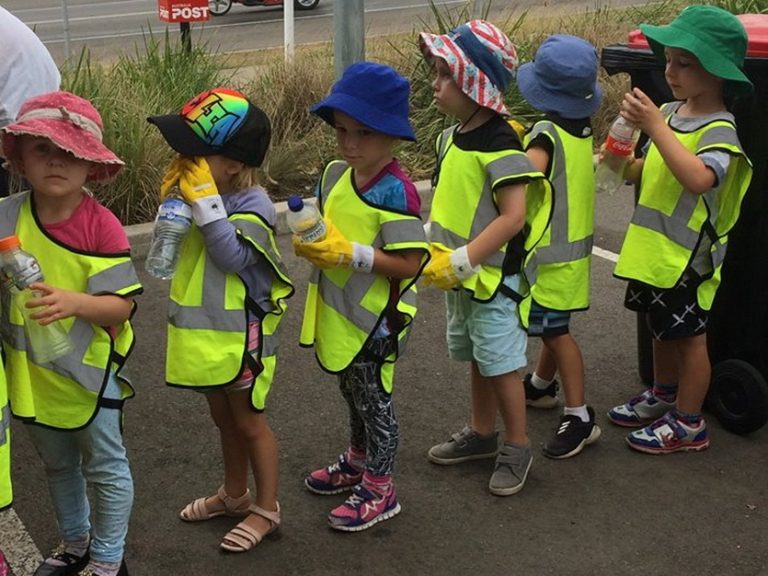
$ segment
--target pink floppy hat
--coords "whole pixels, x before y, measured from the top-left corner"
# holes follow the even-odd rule
[[[2,154],[7,159],[13,159],[17,142],[17,136],[28,135],[47,138],[60,148],[70,153],[77,158],[91,162],[96,165],[88,178],[89,181],[102,181],[112,179],[125,165],[102,141],[103,124],[100,114],[90,102],[69,92],[59,91],[44,94],[28,99],[22,106],[15,122],[2,129]]]

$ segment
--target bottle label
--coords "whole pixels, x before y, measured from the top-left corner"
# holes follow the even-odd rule
[[[170,198],[165,199],[159,207],[157,217],[158,221],[174,221],[184,223],[190,223],[192,218],[192,211],[190,206],[180,199]]]
[[[31,259],[18,266],[14,266],[9,270],[13,284],[20,290],[25,290],[31,283],[44,281],[42,275],[38,262],[34,259]]]
[[[630,141],[616,139],[616,138],[609,134],[605,143],[605,151],[618,156],[629,156],[632,152],[634,148],[634,140],[628,140]]]

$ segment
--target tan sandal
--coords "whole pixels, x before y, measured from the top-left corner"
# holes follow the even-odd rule
[[[230,552],[247,552],[255,547],[267,536],[277,530],[281,522],[281,516],[279,502],[275,512],[268,511],[254,504],[250,508],[251,513],[262,517],[266,519],[270,522],[270,528],[266,532],[262,533],[242,521],[225,535],[220,545],[223,550]]]
[[[206,505],[206,500],[210,497],[201,497],[188,504],[179,514],[181,519],[188,522],[195,522],[202,521],[221,516],[238,517],[245,517],[249,515],[251,504],[250,492],[248,489],[241,497],[233,498],[225,492],[223,484],[218,490],[216,494],[224,505],[224,508],[219,510],[210,510]]]

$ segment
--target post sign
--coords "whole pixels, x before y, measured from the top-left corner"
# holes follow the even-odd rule
[[[171,23],[198,22],[203,22],[209,20],[208,0],[158,0],[158,12],[159,18],[162,22]]]

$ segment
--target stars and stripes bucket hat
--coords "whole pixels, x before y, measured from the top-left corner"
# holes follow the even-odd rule
[[[446,34],[439,35],[428,33],[421,33],[419,39],[422,52],[426,58],[441,58],[445,60],[452,74],[454,80],[463,93],[480,105],[491,109],[505,116],[509,116],[509,112],[504,104],[502,95],[514,77],[518,62],[516,50],[510,39],[497,27],[483,20],[477,19],[460,26]]]

